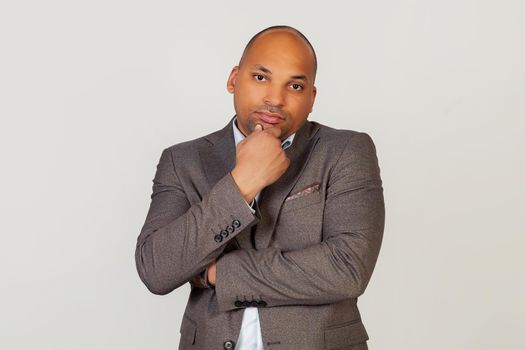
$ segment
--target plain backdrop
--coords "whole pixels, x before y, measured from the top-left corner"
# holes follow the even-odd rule
[[[138,278],[134,259],[135,244],[149,205],[153,175],[163,148],[221,129],[234,114],[232,96],[226,92],[226,79],[251,36],[269,25],[284,24],[295,26],[309,38],[318,54],[317,100],[309,119],[331,126],[370,133],[376,145],[384,186],[386,221],[383,245],[372,280],[358,303],[370,338],[369,349],[524,349],[524,276],[525,126],[525,1],[504,1],[325,1],[205,2],[96,0],[82,1],[3,1],[0,6],[0,150],[1,160],[0,349],[177,349],[181,319],[189,292],[188,284],[163,297],[150,294]]]

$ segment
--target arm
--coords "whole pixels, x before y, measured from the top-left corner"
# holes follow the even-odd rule
[[[135,256],[137,271],[142,281],[153,294],[166,294],[179,287],[206,268],[206,266],[220,255],[229,241],[245,228],[255,224],[259,221],[252,213],[238,189],[230,173],[227,174],[214,185],[208,193],[204,195],[201,202],[190,205],[178,177],[170,150],[166,148],[162,153],[153,182],[153,191],[149,210],[143,227],[137,241]],[[218,242],[215,237],[230,226],[235,230]],[[238,221],[238,227],[232,223]]]
[[[194,276],[190,282],[193,286],[200,288],[214,288],[215,284],[216,272],[216,260],[212,260],[214,261],[208,265],[207,268],[198,275]],[[255,202],[255,198],[250,204],[247,203],[253,215],[257,212],[253,207]]]
[[[216,260],[214,260],[206,267],[207,268],[191,279],[190,282],[194,287],[203,288],[214,288],[215,284],[216,272]],[[253,215],[256,211],[253,207],[256,200],[252,200],[251,204],[247,204],[252,212]]]
[[[220,311],[235,309],[234,303],[237,299],[252,298],[265,301],[268,307],[284,305],[311,305],[331,303],[359,296],[364,292],[372,273],[380,248],[384,226],[384,205],[382,185],[374,144],[367,134],[361,133],[350,138],[332,172],[328,183],[326,203],[323,221],[323,232],[324,240],[320,243],[304,249],[284,252],[274,248],[259,250],[239,250],[228,253],[217,261],[216,290]]]

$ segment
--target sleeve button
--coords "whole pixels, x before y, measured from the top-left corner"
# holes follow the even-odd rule
[[[220,234],[216,235],[215,235],[214,239],[217,243],[222,242],[223,238]]]
[[[232,223],[233,227],[236,228],[240,227],[241,224],[239,220],[233,220]]]
[[[230,340],[228,340],[223,344],[224,350],[233,350],[234,348],[234,342]]]

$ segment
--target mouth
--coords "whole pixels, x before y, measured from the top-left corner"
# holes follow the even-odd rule
[[[262,121],[268,124],[277,124],[280,122],[284,119],[281,115],[274,113],[270,113],[265,111],[263,112],[255,112],[255,113],[259,118]]]

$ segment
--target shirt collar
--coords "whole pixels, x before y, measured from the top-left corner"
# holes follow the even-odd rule
[[[242,133],[238,128],[236,124],[237,118],[236,116],[232,124],[233,126],[233,132],[234,136],[235,144],[236,145],[244,139],[245,137]],[[290,147],[293,142],[294,136],[295,138],[295,133],[291,135],[283,141],[281,143],[281,147],[284,149]]]

